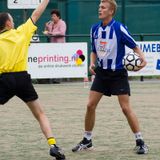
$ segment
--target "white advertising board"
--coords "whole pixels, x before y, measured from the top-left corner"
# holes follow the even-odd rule
[[[29,66],[28,70],[31,75],[32,78],[82,78],[87,77],[88,73],[88,68],[87,43],[32,43],[29,49],[28,66]],[[150,41],[146,42],[136,42],[144,53],[146,58],[147,64],[144,68],[139,71],[135,72],[128,72],[130,77],[131,76],[147,76],[160,75],[160,42],[158,41]],[[126,48],[126,53],[127,53],[131,50],[128,48]]]
[[[11,9],[34,9],[40,4],[42,0],[8,0],[8,8]]]
[[[88,73],[88,62],[87,47],[87,43],[32,43],[30,47],[29,46],[28,66],[28,71],[31,75],[32,78],[37,78],[35,79],[42,78],[82,78],[87,77]]]
[[[144,53],[146,58],[147,64],[144,68],[137,72],[128,72],[129,74],[129,76],[145,76],[156,75],[160,75],[160,42],[158,41],[147,41],[143,42],[137,42],[138,45]],[[130,49],[128,48],[126,48],[126,53],[128,53]]]

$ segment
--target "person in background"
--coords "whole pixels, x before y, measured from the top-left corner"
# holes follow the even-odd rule
[[[90,72],[96,76],[92,84],[89,96],[85,118],[85,128],[84,135],[82,141],[75,146],[72,150],[74,152],[85,150],[90,150],[93,148],[92,139],[92,131],[94,127],[96,115],[96,110],[97,106],[103,95],[107,96],[116,95],[121,108],[126,118],[133,133],[135,138],[136,144],[135,150],[137,154],[145,154],[148,152],[148,148],[144,142],[140,129],[138,120],[131,106],[129,98],[130,94],[130,88],[128,80],[128,76],[127,72],[122,64],[122,60],[125,54],[125,45],[132,49],[139,55],[142,61],[141,65],[139,69],[141,69],[146,65],[146,61],[143,53],[138,46],[130,34],[125,26],[113,19],[114,14],[116,13],[117,5],[116,0],[101,0],[99,7],[99,16],[100,22],[92,26],[91,31],[91,37],[92,51],[90,57],[90,68],[89,66]],[[95,67],[96,61],[98,65],[96,69]],[[107,137],[103,137],[104,139]]]
[[[35,24],[42,14],[46,8],[50,0],[43,0],[39,5],[33,12],[31,16],[25,23],[21,25],[16,29],[14,29],[14,22],[12,16],[8,13],[4,12],[0,14],[0,71],[0,104],[3,105],[14,96],[19,97],[29,108],[39,123],[42,131],[47,140],[48,144],[50,147],[50,155],[54,157],[58,160],[65,160],[65,156],[61,149],[56,145],[56,141],[52,133],[51,127],[48,119],[44,112],[43,107],[38,98],[37,93],[32,85],[31,78],[27,71],[28,50],[30,42],[33,35],[37,28]]]
[[[46,35],[48,39],[48,42],[55,43],[63,43],[67,40],[65,40],[66,30],[66,25],[65,21],[62,20],[61,17],[60,11],[56,9],[53,9],[51,12],[51,20],[45,24],[44,35]],[[57,84],[61,82],[55,79],[51,79],[51,82]]]
[[[51,20],[45,24],[45,29],[43,33],[47,36],[51,36],[49,38],[49,42],[56,43],[64,43],[65,41],[66,29],[66,25],[65,21],[62,20],[61,17],[60,11],[56,9],[53,9],[51,12]]]

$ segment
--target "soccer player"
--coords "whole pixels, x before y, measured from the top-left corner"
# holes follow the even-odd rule
[[[41,104],[38,98],[38,96],[31,82],[30,76],[27,72],[27,66],[28,50],[31,38],[36,30],[37,28],[35,24],[42,14],[47,6],[50,0],[43,0],[39,5],[34,11],[29,19],[25,23],[21,25],[16,29],[14,29],[14,22],[12,16],[8,13],[0,13],[0,104],[2,105],[4,104],[15,95],[24,101],[40,124],[41,129],[47,140],[50,147],[50,155],[54,157],[58,160],[65,160],[65,156],[60,148],[56,145],[56,141],[52,133],[50,124],[47,117],[44,112]]]
[[[99,19],[102,21],[92,26],[91,31],[91,35],[92,51],[90,57],[90,65],[89,69],[92,74],[95,74],[95,78],[91,87],[88,104],[87,105],[87,109],[85,117],[85,129],[84,136],[81,142],[74,147],[71,151],[76,152],[82,150],[90,150],[93,148],[92,139],[92,131],[94,127],[95,122],[96,108],[99,102],[103,95],[108,96],[117,95],[120,106],[123,112],[127,119],[131,129],[135,136],[136,145],[135,149],[137,154],[144,154],[148,152],[148,149],[144,142],[140,129],[137,117],[136,116],[131,107],[129,99],[130,93],[130,88],[128,80],[128,76],[127,72],[122,64],[122,59],[125,54],[125,45],[132,49],[141,57],[142,61],[140,69],[146,65],[146,61],[144,55],[134,40],[129,33],[126,27],[121,24],[113,19],[115,13],[117,8],[116,0],[101,0],[99,7]],[[96,60],[98,66],[95,68]]]

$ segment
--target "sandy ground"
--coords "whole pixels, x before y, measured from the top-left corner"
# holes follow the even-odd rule
[[[56,137],[58,145],[62,147],[67,157],[67,160],[142,160],[160,160],[160,85],[160,81],[145,81],[143,82],[131,82],[131,90],[132,92],[131,101],[133,108],[137,115],[140,123],[142,133],[145,140],[150,149],[148,155],[136,155],[133,151],[135,144],[134,137],[123,114],[122,113],[117,100],[117,97],[103,97],[98,106],[97,111],[96,123],[93,134],[93,142],[95,149],[91,152],[72,153],[70,149],[82,139],[84,128],[83,130],[84,117],[88,96],[89,88],[84,88],[83,83],[76,82],[76,83],[47,84],[43,85],[34,85],[44,106],[45,111],[51,123],[54,135]],[[48,146],[46,140],[43,135],[36,120],[35,120],[30,111],[21,100],[14,96],[6,105],[0,107],[0,160],[49,160],[54,159],[48,155]]]

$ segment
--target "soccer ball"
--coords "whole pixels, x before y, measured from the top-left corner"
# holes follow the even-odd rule
[[[125,69],[129,71],[137,71],[138,70],[140,65],[142,61],[141,59],[136,53],[132,52],[128,54],[127,54],[123,57],[122,64],[123,64]]]

